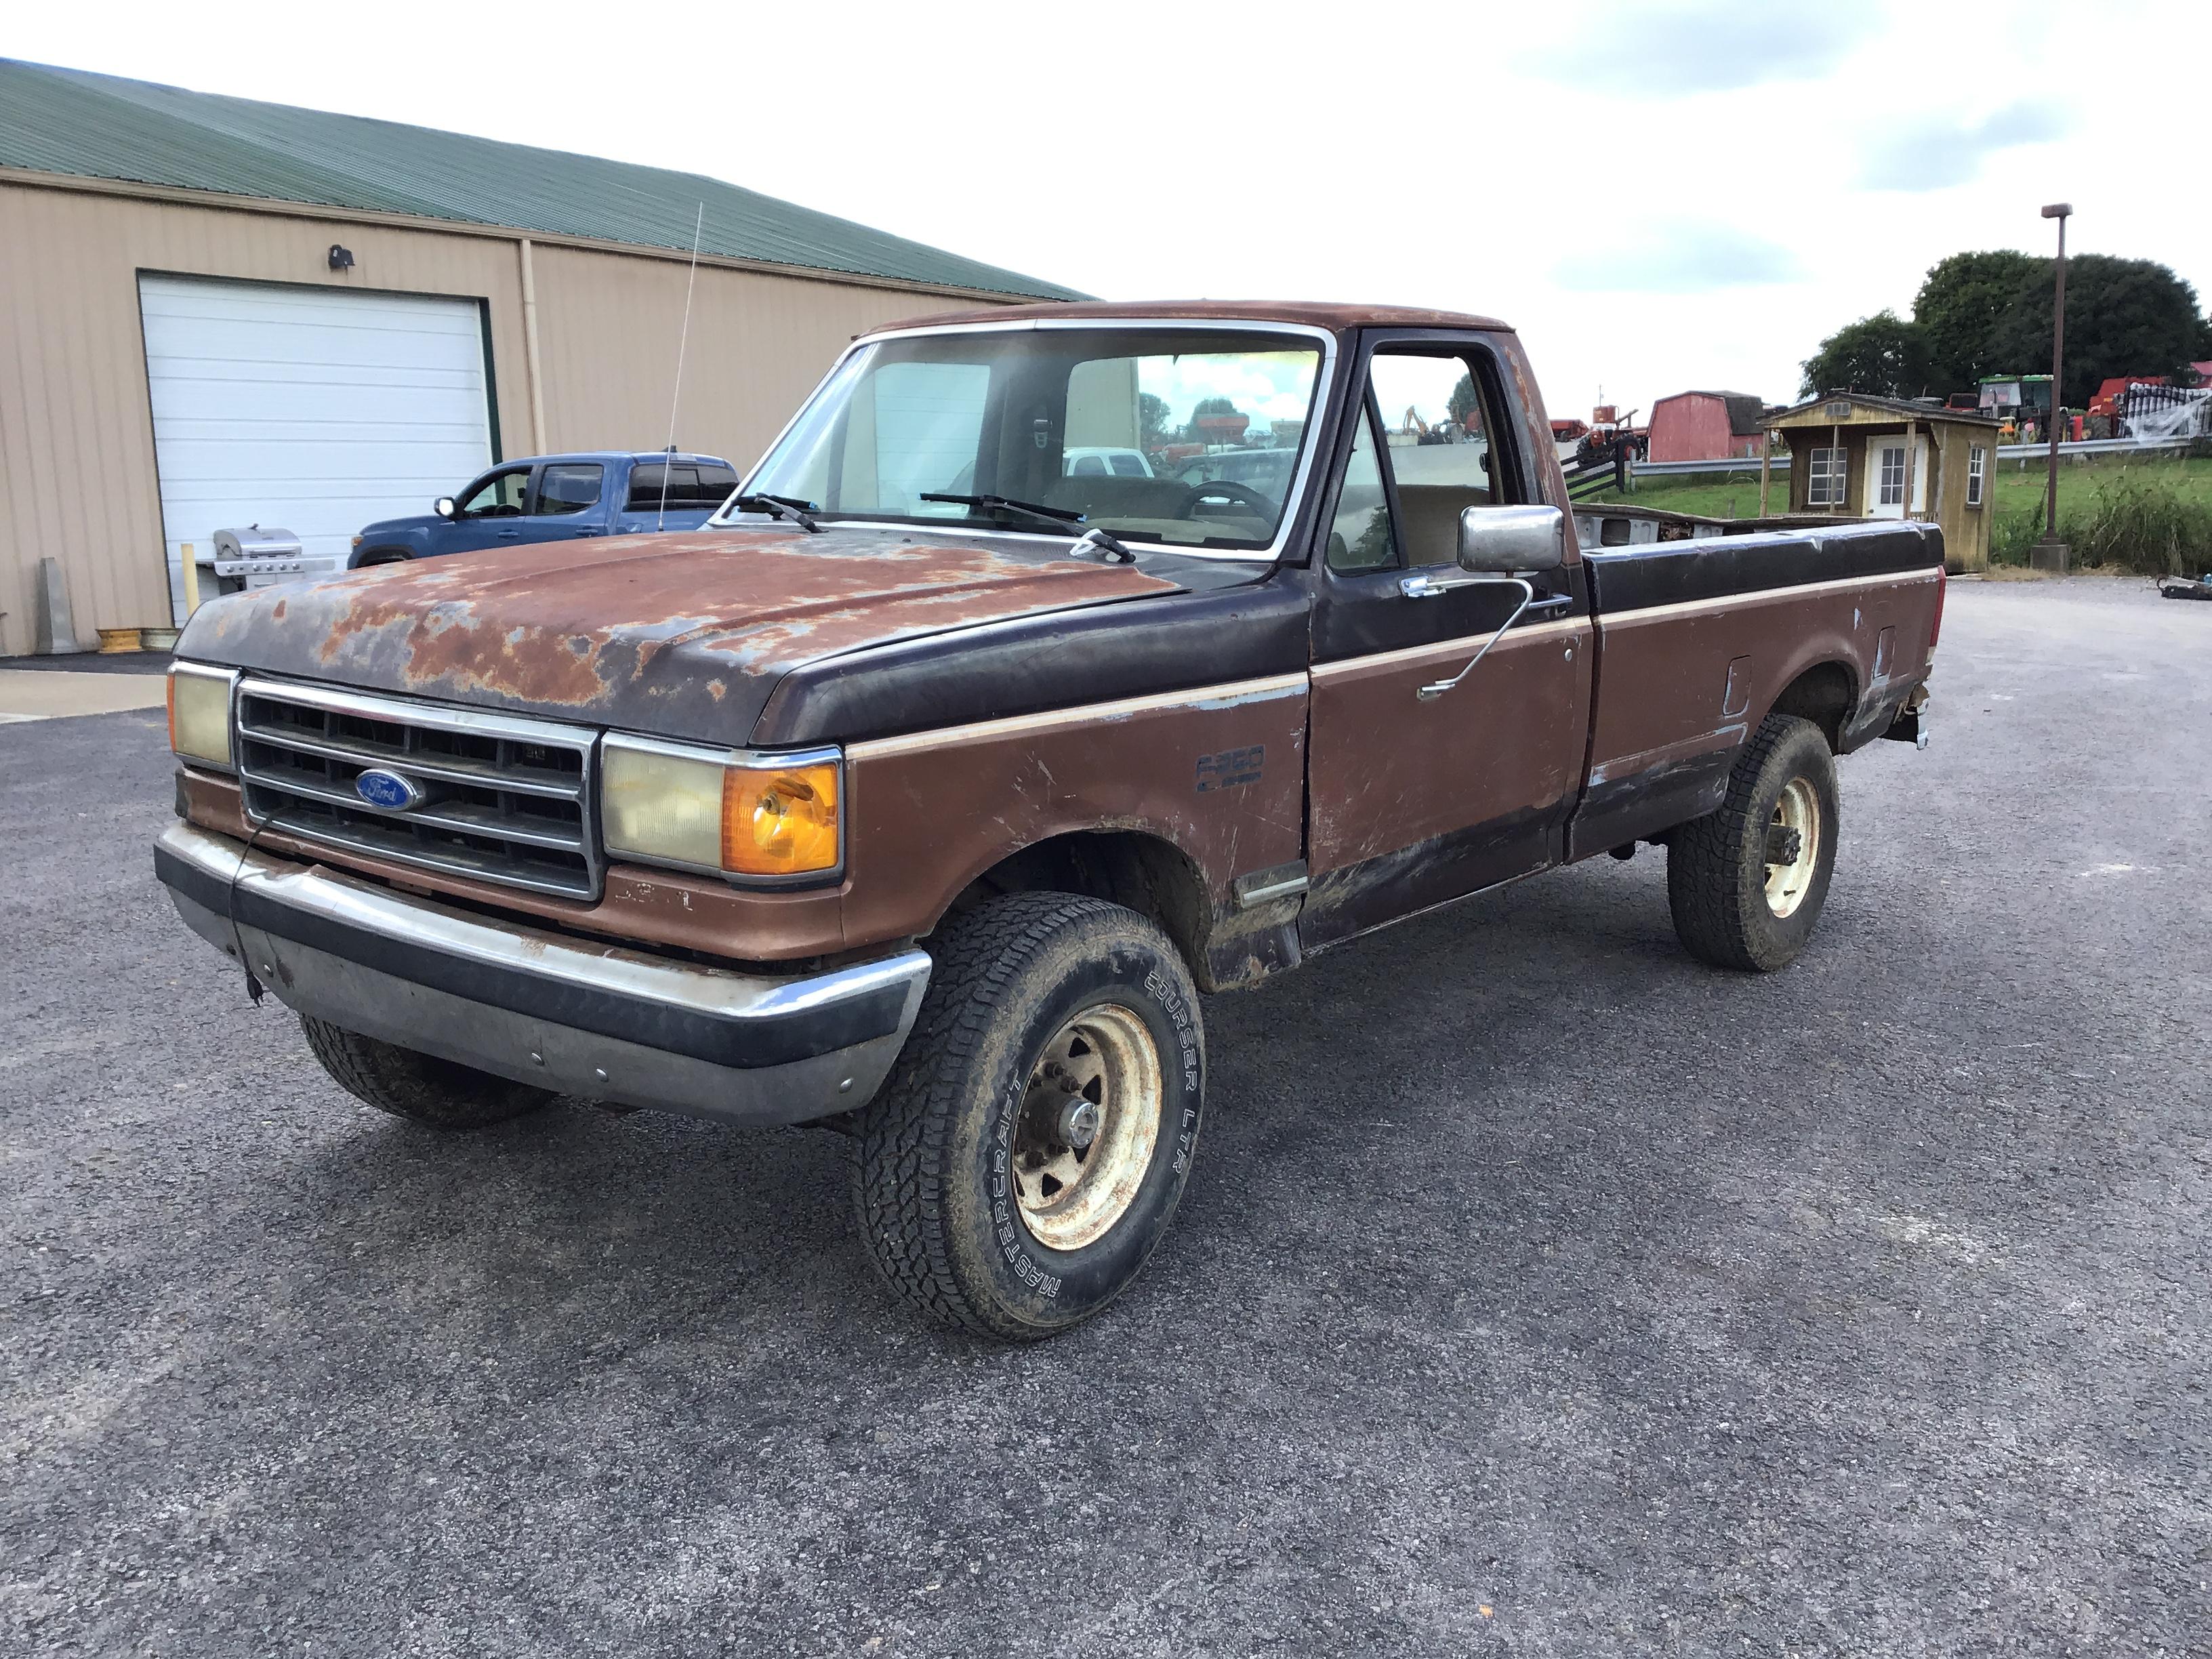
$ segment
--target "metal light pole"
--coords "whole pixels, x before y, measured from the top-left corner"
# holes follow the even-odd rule
[[[2063,379],[2066,222],[2073,210],[2069,203],[2044,205],[2040,216],[2058,221],[2058,240],[2055,278],[2051,393],[2049,416],[2048,471],[2045,537],[2031,551],[2031,564],[2037,568],[2063,573],[2068,568],[2069,549],[2059,535],[2057,512]]]

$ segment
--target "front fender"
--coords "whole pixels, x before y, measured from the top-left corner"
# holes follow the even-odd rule
[[[366,564],[388,562],[395,551],[410,559],[428,556],[438,550],[432,544],[431,532],[420,525],[384,525],[369,526],[362,532],[359,544],[351,549],[345,565],[348,569],[359,569]]]
[[[926,934],[976,877],[1029,848],[1068,836],[1103,834],[1161,842],[1188,864],[1208,908],[1228,906],[1236,878],[1302,859],[1307,679],[1302,672],[848,744],[848,944]]]

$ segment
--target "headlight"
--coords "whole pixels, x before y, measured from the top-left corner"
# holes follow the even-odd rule
[[[231,735],[232,693],[237,677],[234,671],[215,669],[188,663],[176,663],[168,670],[167,705],[170,743],[173,751],[184,759],[228,770],[233,766]]]
[[[835,749],[781,756],[694,748],[612,734],[601,745],[601,818],[605,843],[610,854],[752,877],[794,877],[833,872],[841,865],[841,762]]]

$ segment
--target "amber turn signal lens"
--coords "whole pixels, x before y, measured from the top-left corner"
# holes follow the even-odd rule
[[[761,876],[792,875],[834,870],[839,863],[839,769],[835,762],[782,769],[732,767],[724,775],[721,866],[729,872]]]

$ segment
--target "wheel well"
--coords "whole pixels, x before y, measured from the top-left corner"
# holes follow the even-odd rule
[[[1812,721],[1826,733],[1832,751],[1840,752],[1844,728],[1856,696],[1852,673],[1842,664],[1828,661],[1804,671],[1777,696],[1769,712],[1797,716]]]
[[[374,566],[407,562],[414,556],[410,550],[402,548],[380,548],[368,550],[361,556],[356,568],[363,568]]]
[[[945,920],[1000,894],[1033,890],[1074,892],[1101,898],[1139,912],[1158,923],[1174,943],[1200,985],[1207,982],[1206,949],[1212,918],[1203,875],[1190,856],[1162,837],[1134,830],[1102,830],[1064,834],[1020,849],[982,873],[956,897],[945,913]]]

